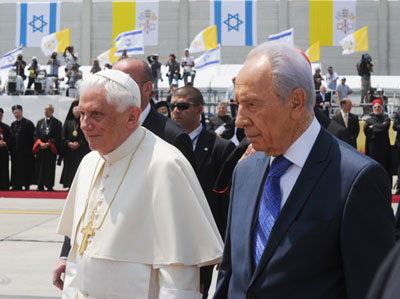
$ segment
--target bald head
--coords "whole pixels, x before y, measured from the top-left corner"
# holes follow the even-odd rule
[[[122,71],[130,76],[138,85],[140,90],[141,96],[141,109],[144,110],[149,103],[149,98],[152,91],[152,75],[151,70],[146,62],[136,58],[128,58],[121,60],[114,64],[113,69]]]
[[[347,113],[351,111],[352,105],[352,103],[350,99],[348,98],[344,98],[340,103],[341,107],[343,111],[343,112]]]

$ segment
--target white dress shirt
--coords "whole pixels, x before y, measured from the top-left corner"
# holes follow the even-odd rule
[[[139,126],[142,126],[150,111],[151,107],[149,103],[148,104],[146,107],[141,113],[139,120]]]
[[[283,155],[287,159],[293,163],[281,177],[280,181],[281,195],[282,193],[281,204],[281,210],[286,202],[293,188],[306,161],[318,135],[320,131],[321,127],[316,118],[314,117],[313,121],[307,129],[289,148]],[[270,162],[271,164],[276,157],[271,157]]]
[[[346,128],[348,128],[348,123],[349,113],[342,112],[344,111],[342,109],[341,112]]]
[[[195,150],[199,136],[200,135],[203,128],[203,126],[201,123],[197,128],[188,134],[192,142],[193,147],[193,151]]]

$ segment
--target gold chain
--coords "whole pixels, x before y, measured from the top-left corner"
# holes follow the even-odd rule
[[[94,216],[96,212],[99,205],[99,201],[93,209],[91,213],[90,219],[86,228],[92,228],[93,230],[91,235],[95,235],[95,231],[99,230],[102,226],[109,211],[123,182],[125,178],[130,166],[134,156],[144,139],[146,134],[146,130],[143,130],[143,134],[135,150],[131,155],[128,165],[118,186],[108,207],[102,219],[100,224],[98,226],[94,226]],[[75,236],[75,242],[76,240],[76,236],[80,226],[80,224],[83,220],[86,214],[88,207],[90,195],[94,187],[94,179],[96,172],[98,166],[100,161],[100,157],[94,171],[89,189],[85,205],[84,211],[78,223]],[[90,223],[92,225],[89,227]],[[81,254],[83,255],[83,250]],[[84,250],[87,247],[85,246]]]

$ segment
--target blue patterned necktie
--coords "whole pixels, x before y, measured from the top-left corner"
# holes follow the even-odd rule
[[[280,178],[292,164],[292,163],[283,156],[278,156],[273,161],[271,165],[262,196],[259,206],[257,223],[254,238],[254,257],[255,265],[257,266],[260,260],[270,235],[270,233],[279,214],[280,210],[281,201]]]

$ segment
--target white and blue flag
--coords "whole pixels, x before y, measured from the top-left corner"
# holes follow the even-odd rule
[[[291,28],[287,30],[279,33],[277,34],[269,35],[268,39],[269,41],[278,40],[286,42],[292,45],[294,45],[294,39],[293,28]]]
[[[226,46],[252,46],[257,45],[257,4],[256,0],[210,0],[210,25],[217,25],[217,30],[218,44]]]
[[[31,47],[41,47],[41,42],[43,37],[61,30],[60,28],[61,2],[18,2],[17,6],[16,25],[17,23],[16,34],[16,46]]]
[[[0,57],[0,70],[5,70],[3,69],[11,68],[16,60],[18,55],[21,54],[22,54],[22,47],[20,47],[18,48],[13,50],[7,53]]]
[[[140,29],[124,32],[118,35],[114,40],[117,50],[114,55],[117,56],[121,56],[123,50],[126,50],[128,55],[143,54],[144,54],[144,41],[143,36],[144,36],[142,27]]]
[[[211,49],[205,52],[197,58],[195,60],[195,69],[198,71],[214,66],[219,65],[221,60],[220,55],[220,48],[219,45],[216,49]]]

